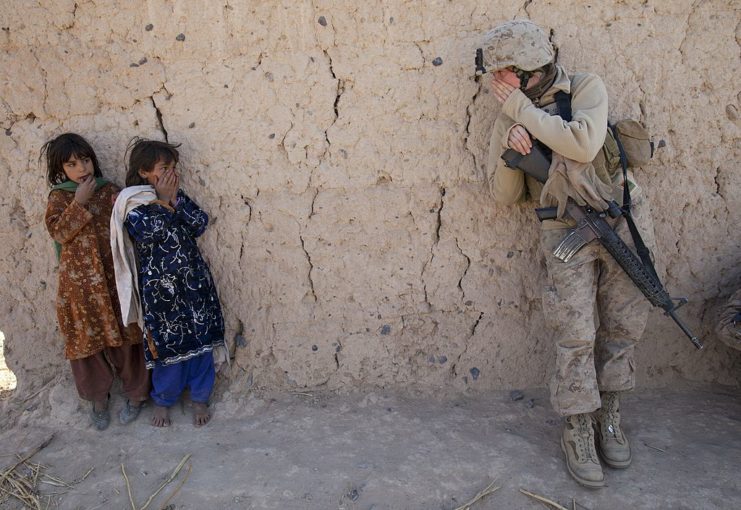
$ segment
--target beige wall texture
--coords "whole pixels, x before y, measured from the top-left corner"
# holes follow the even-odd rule
[[[49,137],[75,130],[92,142],[108,177],[123,185],[125,146],[136,135],[183,143],[183,186],[211,216],[211,226],[199,243],[218,283],[233,360],[227,380],[233,392],[256,386],[272,388],[319,387],[344,390],[374,388],[471,391],[545,385],[553,356],[550,334],[545,328],[540,290],[545,278],[532,202],[511,208],[495,205],[484,189],[489,133],[499,109],[484,80],[474,80],[473,55],[485,32],[501,21],[526,16],[552,31],[562,65],[601,74],[610,94],[610,118],[638,118],[667,146],[637,176],[652,204],[659,250],[656,256],[670,293],[691,297],[682,314],[690,326],[706,336],[712,325],[708,310],[739,284],[741,174],[739,170],[739,4],[733,0],[519,1],[326,1],[6,0],[0,11],[1,119],[0,146],[0,329],[5,335],[6,360],[23,386],[67,370],[55,317],[56,261],[43,222],[47,191],[38,150]],[[697,353],[670,320],[654,310],[638,353],[640,383],[656,385],[683,379],[737,383],[738,355],[708,337],[708,349]]]

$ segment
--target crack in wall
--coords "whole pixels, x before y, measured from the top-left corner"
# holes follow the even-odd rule
[[[257,61],[257,62],[253,67],[252,65],[251,70],[255,71],[261,67],[263,58],[265,57],[264,52],[261,51],[258,56]]]
[[[471,154],[474,164],[474,175],[479,176],[479,167],[476,155],[469,145],[470,131],[470,125],[472,117],[472,108],[474,105],[476,100],[482,89],[481,81],[476,78],[477,89],[466,108],[466,120],[464,142],[464,149]]]
[[[480,312],[480,313],[477,319],[473,325],[470,332],[470,338],[474,337],[478,326],[484,315],[484,312]]]
[[[725,200],[726,200],[726,198],[721,192],[721,185],[719,181],[720,174],[721,170],[718,166],[715,173],[714,180],[716,188],[716,192],[719,196]]]
[[[335,349],[334,359],[336,367],[336,370],[339,370],[340,366],[339,357],[339,353],[342,349],[342,345],[339,339],[337,341],[337,345]]]
[[[480,312],[479,315],[472,325],[470,329],[469,335],[464,341],[465,345],[463,350],[458,356],[455,362],[451,366],[450,370],[453,377],[457,377],[457,367],[460,362],[462,358],[467,352],[469,346],[469,342],[474,336],[476,332],[477,328],[481,321],[484,315],[484,312]]]
[[[287,137],[287,136],[293,129],[295,125],[294,124],[292,120],[289,128],[283,135],[279,143],[279,147],[281,147],[286,158],[290,161],[290,158],[288,154],[288,150],[286,146],[285,145],[285,141]],[[293,112],[291,109],[291,113],[293,117]]]
[[[528,10],[529,5],[532,3],[532,0],[525,0],[524,4],[519,8],[518,12],[523,11],[525,12],[527,17],[530,18],[531,16],[530,12]]]
[[[685,27],[684,36],[678,47],[678,50],[681,56],[681,61],[682,65],[686,65],[688,63],[686,61],[684,47],[690,33],[691,24],[691,20],[700,4],[701,4],[706,0],[696,0],[692,5],[686,19],[685,23]]]
[[[440,187],[440,206],[437,211],[436,225],[434,245],[436,246],[439,242],[440,238],[440,232],[442,225],[442,212],[444,205],[444,198],[446,194],[446,187]]]
[[[319,189],[317,188],[312,199],[310,208],[310,212],[307,219],[311,219],[315,213],[315,202],[319,193]]]
[[[327,59],[329,67],[329,71],[333,79],[336,80],[336,96],[333,104],[334,118],[331,124],[325,129],[324,133],[327,144],[327,152],[331,143],[328,134],[329,130],[335,125],[339,117],[339,105],[340,99],[345,90],[344,80],[338,78],[335,73],[333,67],[333,61],[331,56],[327,50],[322,50]]]
[[[420,55],[422,59],[422,68],[424,68],[426,64],[426,58],[424,52],[418,42],[414,41],[414,45],[416,46],[420,53]]]
[[[153,95],[149,97],[153,107],[154,107],[159,128],[162,133],[164,137],[165,141],[169,143],[168,134],[163,121],[163,116],[160,110],[157,105]]]
[[[248,215],[246,223],[244,224],[244,228],[241,229],[241,236],[242,240],[240,249],[239,260],[240,265],[243,258],[245,242],[245,231],[246,227],[250,224],[252,217],[252,206],[248,198],[243,195],[239,195],[245,205],[248,209]]]
[[[308,278],[309,283],[311,292],[314,302],[318,301],[316,296],[314,284],[312,276],[312,272],[314,269],[310,254],[308,252],[305,247],[305,242],[303,237],[300,233],[299,237],[301,242],[302,251],[303,250],[307,259],[309,265]]]
[[[60,26],[64,30],[70,30],[74,28],[76,21],[76,14],[78,7],[79,7],[77,3],[74,3],[73,8],[71,13],[72,15],[72,20],[69,24]]]
[[[434,259],[434,251],[440,240],[440,232],[442,225],[442,210],[444,206],[444,198],[446,194],[446,188],[441,186],[440,188],[440,201],[436,211],[436,222],[434,238],[430,248],[430,256],[423,266],[420,275],[422,282],[424,296],[424,300],[427,306],[428,310],[432,309],[427,290],[427,286],[425,280],[425,272]],[[414,223],[414,215],[410,213]]]
[[[455,238],[455,244],[458,249],[460,253],[466,260],[466,266],[458,282],[457,287],[461,291],[462,295],[462,301],[465,301],[465,292],[462,286],[462,282],[471,266],[471,261],[470,257],[466,255],[460,247],[457,238]]]

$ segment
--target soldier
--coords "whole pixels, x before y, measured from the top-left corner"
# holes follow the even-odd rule
[[[741,289],[738,289],[729,299],[721,310],[715,331],[721,341],[729,347],[737,350],[741,350]]]
[[[607,128],[608,100],[605,86],[597,75],[584,73],[570,74],[556,62],[554,48],[544,30],[528,20],[514,20],[499,25],[488,34],[483,48],[484,66],[491,71],[491,91],[502,107],[494,126],[489,149],[487,179],[490,192],[499,204],[511,205],[531,197],[540,199],[543,206],[558,205],[559,217],[542,223],[541,245],[546,261],[549,282],[544,291],[543,306],[547,322],[554,332],[556,348],[556,365],[550,388],[552,406],[565,420],[560,440],[568,471],[582,485],[595,488],[604,486],[604,476],[596,451],[611,468],[626,468],[632,460],[630,445],[621,426],[620,393],[634,388],[634,346],[643,334],[649,310],[649,303],[601,244],[592,241],[567,262],[562,262],[551,253],[574,224],[573,220],[562,216],[567,199],[604,211],[610,199],[622,203],[623,176],[621,171],[608,167],[601,156]],[[508,147],[528,155],[536,142],[552,153],[548,180],[544,186],[519,170],[506,167],[500,156]],[[630,172],[628,182],[633,198],[633,217],[643,238],[650,247],[653,243],[653,229],[647,206]],[[634,248],[625,219],[621,217],[611,225],[629,247]],[[570,118],[563,111],[570,104]]]

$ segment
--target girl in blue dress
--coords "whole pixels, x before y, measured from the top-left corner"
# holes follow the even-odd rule
[[[152,424],[157,427],[170,426],[169,409],[175,403],[187,386],[194,406],[194,426],[202,426],[211,419],[208,404],[215,379],[213,348],[224,344],[224,324],[217,292],[208,266],[200,254],[196,240],[206,229],[209,216],[179,188],[179,176],[175,168],[179,160],[178,145],[143,139],[135,139],[131,146],[126,181],[127,187],[116,201],[124,201],[124,227],[134,241],[138,262],[138,287],[141,298],[144,328],[144,346],[146,366],[152,369],[152,396],[155,406]]]

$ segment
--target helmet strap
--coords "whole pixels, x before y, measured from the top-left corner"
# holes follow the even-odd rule
[[[534,73],[530,71],[525,71],[517,68],[515,72],[516,76],[519,78],[520,84],[520,90],[525,91],[527,87],[530,78]]]

